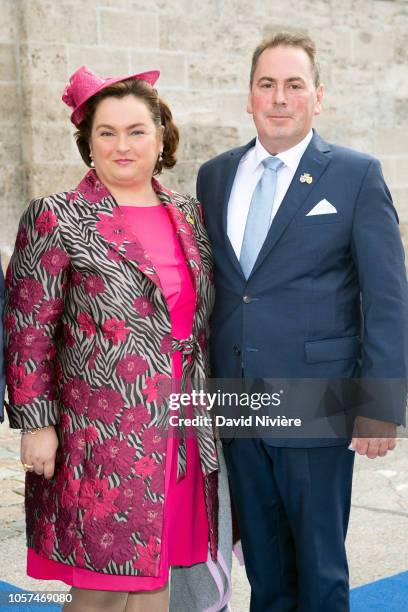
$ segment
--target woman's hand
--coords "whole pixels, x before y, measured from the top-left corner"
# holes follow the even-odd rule
[[[56,451],[58,447],[58,438],[54,426],[50,426],[41,430],[34,434],[24,434],[21,438],[21,462],[34,467],[28,470],[32,471],[39,475],[44,475],[45,478],[49,479],[54,475]]]

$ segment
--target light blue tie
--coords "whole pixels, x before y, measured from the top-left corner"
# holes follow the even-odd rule
[[[263,160],[264,170],[257,184],[252,197],[245,227],[244,235],[240,255],[240,261],[241,267],[246,278],[248,278],[251,272],[268,232],[269,228],[277,181],[277,171],[284,163],[278,158],[271,156]]]

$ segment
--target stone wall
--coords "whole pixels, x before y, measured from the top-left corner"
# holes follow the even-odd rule
[[[268,1],[200,0],[58,0],[0,0],[0,247],[6,256],[11,252],[19,216],[29,198],[74,186],[85,171],[74,143],[68,109],[59,99],[71,72],[84,63],[103,75],[125,74],[157,67],[163,72],[157,87],[169,103],[181,130],[179,164],[163,178],[167,186],[194,193],[195,176],[200,163],[223,150],[248,141],[254,134],[251,119],[245,112],[249,66],[252,50],[265,35],[275,29],[300,28],[308,32],[318,45],[326,94],[323,113],[315,125],[329,141],[360,149],[380,157],[399,212],[403,234],[408,239],[408,87],[407,71],[408,51],[408,0],[280,0]]]

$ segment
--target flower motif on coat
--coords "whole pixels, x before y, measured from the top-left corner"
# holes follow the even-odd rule
[[[27,277],[18,282],[17,282],[11,293],[11,305],[25,314],[30,314],[43,297],[44,293],[43,287],[39,281]]]
[[[157,574],[159,565],[160,553],[160,541],[153,536],[150,536],[147,546],[140,544],[136,546],[138,555],[137,559],[133,562],[133,566],[141,571],[143,575],[149,575],[153,576]]]
[[[67,439],[66,443],[64,447],[64,453],[68,455],[69,453],[69,461],[70,465],[74,467],[83,463],[85,459],[86,453],[86,443],[87,443],[85,431],[83,430],[77,430],[72,433]]]
[[[80,331],[85,333],[85,336],[92,336],[96,334],[96,329],[95,324],[92,317],[86,312],[80,312],[77,317],[77,322],[79,323],[79,327]]]
[[[13,314],[9,314],[4,317],[4,329],[9,332],[15,328],[17,321],[17,317]]]
[[[143,426],[150,422],[151,418],[150,412],[146,408],[143,404],[139,404],[132,407],[126,408],[123,412],[120,422],[119,426],[119,430],[123,433],[127,435],[131,433],[139,433]]]
[[[98,389],[93,391],[89,400],[88,409],[88,417],[91,419],[98,419],[107,424],[112,424],[120,413],[120,412],[124,405],[124,401],[119,391],[103,386]]]
[[[80,286],[82,283],[82,275],[81,273],[77,271],[73,271],[71,274],[71,284],[74,286]]]
[[[71,378],[63,385],[62,394],[62,400],[65,405],[73,410],[77,414],[83,414],[88,403],[90,392],[90,386],[84,381],[78,377]]]
[[[42,265],[50,275],[54,276],[58,275],[61,271],[67,267],[69,263],[69,259],[65,251],[58,247],[52,247],[43,254],[40,261]]]
[[[168,396],[171,391],[171,385],[172,381],[171,378],[163,374],[155,373],[153,377],[149,377],[146,379],[146,383],[142,390],[143,393],[146,397],[146,401],[150,403],[151,402],[155,401],[159,403],[162,403],[164,399]]]
[[[136,311],[141,317],[146,317],[155,313],[155,307],[152,303],[148,298],[142,296],[135,299],[133,305]]]
[[[132,242],[126,245],[126,257],[130,260],[136,262],[140,266],[146,266],[151,265],[151,261],[146,252],[141,245],[137,242]]]
[[[77,528],[76,507],[66,508],[60,510],[60,516],[61,520],[57,523],[56,529],[56,533],[61,553],[64,557],[68,557],[75,550],[78,537]]]
[[[40,520],[38,524],[38,530],[35,535],[35,547],[39,555],[47,558],[51,555],[54,547],[55,539],[55,534],[54,525],[45,519],[44,515]]]
[[[119,490],[119,494],[114,502],[118,511],[126,511],[130,508],[141,507],[145,493],[145,484],[138,478],[133,477],[130,479],[122,480],[118,488]]]
[[[105,186],[99,179],[95,171],[91,169],[84,177],[78,186],[76,190],[80,192],[84,196],[86,200],[92,204],[99,202],[102,198],[110,196],[110,192]],[[71,197],[76,199],[78,193],[74,193]]]
[[[143,479],[152,475],[158,466],[158,465],[153,457],[144,456],[135,462],[134,466],[136,475],[141,477]]]
[[[16,249],[19,250],[23,250],[27,247],[29,242],[28,237],[28,235],[26,227],[22,226],[19,230],[17,234],[16,241]]]
[[[103,570],[111,560],[118,564],[122,564],[132,559],[135,554],[135,548],[130,539],[131,533],[127,524],[122,522],[116,522],[112,516],[110,516],[100,519],[95,519],[85,522],[84,527],[84,542],[85,548],[96,570]]]
[[[156,451],[162,454],[165,450],[165,433],[163,429],[156,426],[151,426],[143,431],[142,435],[141,435],[144,452],[148,455]]]
[[[99,213],[98,217],[99,221],[96,225],[98,231],[108,242],[116,244],[117,246],[121,246],[125,240],[129,240],[129,236],[131,233],[131,227],[119,208],[114,208],[111,215]]]
[[[45,335],[43,330],[30,326],[22,328],[15,336],[10,346],[10,352],[18,354],[19,358],[19,362],[31,359],[35,361],[41,360],[45,354],[46,354],[51,342],[50,338]]]
[[[145,358],[138,355],[134,355],[128,354],[118,362],[116,368],[117,373],[125,382],[129,384],[134,382],[137,377],[145,373],[148,367],[148,364]]]
[[[34,373],[27,373],[24,365],[17,365],[13,363],[9,365],[7,375],[7,380],[11,402],[17,405],[22,405],[30,403],[34,398],[38,397],[38,392],[33,389],[37,379],[37,375]]]
[[[125,326],[126,322],[124,320],[120,320],[114,317],[112,317],[106,321],[102,326],[103,335],[106,340],[112,340],[113,344],[116,345],[121,341],[125,341],[130,329]]]
[[[160,352],[164,354],[171,352],[172,348],[172,338],[170,334],[167,334],[163,336],[163,337],[160,344]]]
[[[129,476],[134,465],[135,449],[129,446],[128,445],[126,440],[121,440],[117,437],[113,437],[106,440],[101,444],[95,445],[93,457],[94,462],[98,465],[102,465],[105,474],[108,475],[115,473],[122,477],[127,477]]]
[[[115,499],[119,496],[119,491],[117,487],[109,488],[109,483],[107,479],[102,479],[98,478],[90,479],[84,476],[81,486],[79,496],[79,504],[81,508],[85,510],[85,514],[86,520],[99,519],[115,513],[117,511],[115,507]]]
[[[41,235],[39,236],[44,236],[47,234],[51,234],[56,226],[58,225],[58,220],[54,212],[48,210],[40,214],[36,221],[35,227],[36,231]]]
[[[90,275],[86,277],[85,284],[85,292],[95,298],[99,293],[103,293],[105,290],[105,285],[103,281],[99,276],[95,275]]]
[[[62,313],[64,306],[63,300],[60,298],[45,300],[41,303],[39,311],[37,317],[38,322],[42,324],[53,324],[57,322],[59,318]]]
[[[48,394],[49,399],[55,399],[55,375],[54,370],[50,362],[45,362],[39,366],[35,372],[36,376],[36,379],[33,385],[33,389],[38,392],[39,395],[43,395]]]

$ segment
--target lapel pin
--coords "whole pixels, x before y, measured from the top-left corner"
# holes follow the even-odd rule
[[[311,184],[313,180],[312,176],[308,173],[304,172],[300,177],[300,182],[303,183]]]
[[[194,219],[188,214],[187,213],[186,218],[187,222],[191,224],[192,225],[196,224],[194,223]]]

